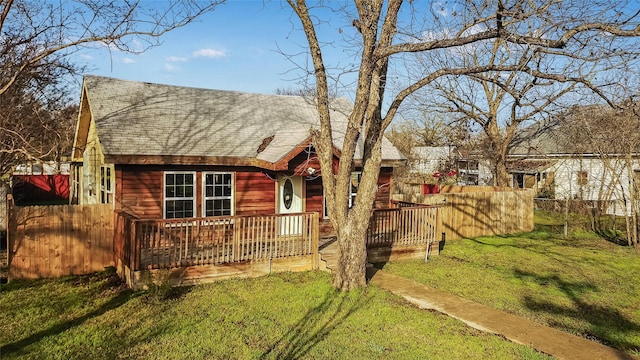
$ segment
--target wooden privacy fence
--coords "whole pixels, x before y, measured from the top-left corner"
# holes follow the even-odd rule
[[[8,248],[9,252],[9,279],[22,278],[55,277],[66,275],[80,275],[103,270],[108,266],[113,266],[113,210],[110,204],[85,206],[71,205],[15,207],[9,198]]]
[[[533,213],[534,209],[534,191],[530,189],[512,189],[500,191],[490,191],[455,193],[443,193],[431,195],[423,195],[407,194],[403,195],[403,201],[423,204],[442,205],[441,212],[442,229],[447,239],[453,239],[468,238],[533,231],[534,227]]]
[[[440,229],[439,206],[427,206],[416,204],[410,204],[406,203],[398,208],[388,209],[378,209],[373,212],[367,232],[367,248],[391,247],[406,246],[424,244],[430,244],[439,240]]]
[[[318,252],[318,213],[303,213],[283,215],[214,217],[172,220],[140,220],[120,211],[116,216],[115,257],[128,267],[130,271],[204,265],[214,265],[309,255],[316,257]]]

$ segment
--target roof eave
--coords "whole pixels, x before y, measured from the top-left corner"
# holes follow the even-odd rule
[[[170,155],[105,155],[105,162],[108,163],[123,165],[208,165],[231,166],[247,166],[260,168],[275,171],[288,169],[281,165],[253,158],[234,157],[226,156],[192,156]]]

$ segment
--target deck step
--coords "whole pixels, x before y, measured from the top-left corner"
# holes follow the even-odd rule
[[[339,250],[337,242],[334,240],[323,245],[319,252],[320,254],[320,260],[319,269],[323,271],[327,271],[331,273],[331,271],[337,268],[339,257]]]

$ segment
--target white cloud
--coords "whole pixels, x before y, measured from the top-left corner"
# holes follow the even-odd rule
[[[94,60],[94,57],[92,55],[86,54],[80,54],[80,58],[84,60]]]
[[[132,49],[136,52],[141,52],[145,50],[145,46],[142,43],[142,42],[137,39],[133,39],[130,45]]]
[[[169,56],[165,58],[166,61],[173,62],[185,62],[189,60],[189,58],[187,57]]]
[[[204,48],[206,49],[201,49],[193,52],[191,57],[197,58],[202,57],[213,58],[217,58],[226,56],[225,51],[223,50],[219,50]]]
[[[135,60],[131,58],[126,57],[122,59],[122,62],[126,64],[132,64],[137,62]]]
[[[182,69],[178,66],[177,66],[170,64],[166,63],[164,66],[164,70],[168,71],[169,72],[176,72],[181,70]]]

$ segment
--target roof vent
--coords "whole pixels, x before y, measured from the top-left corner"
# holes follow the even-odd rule
[[[264,139],[258,148],[257,151],[258,154],[265,150],[267,146],[271,143],[275,136],[276,135],[272,135]]]

